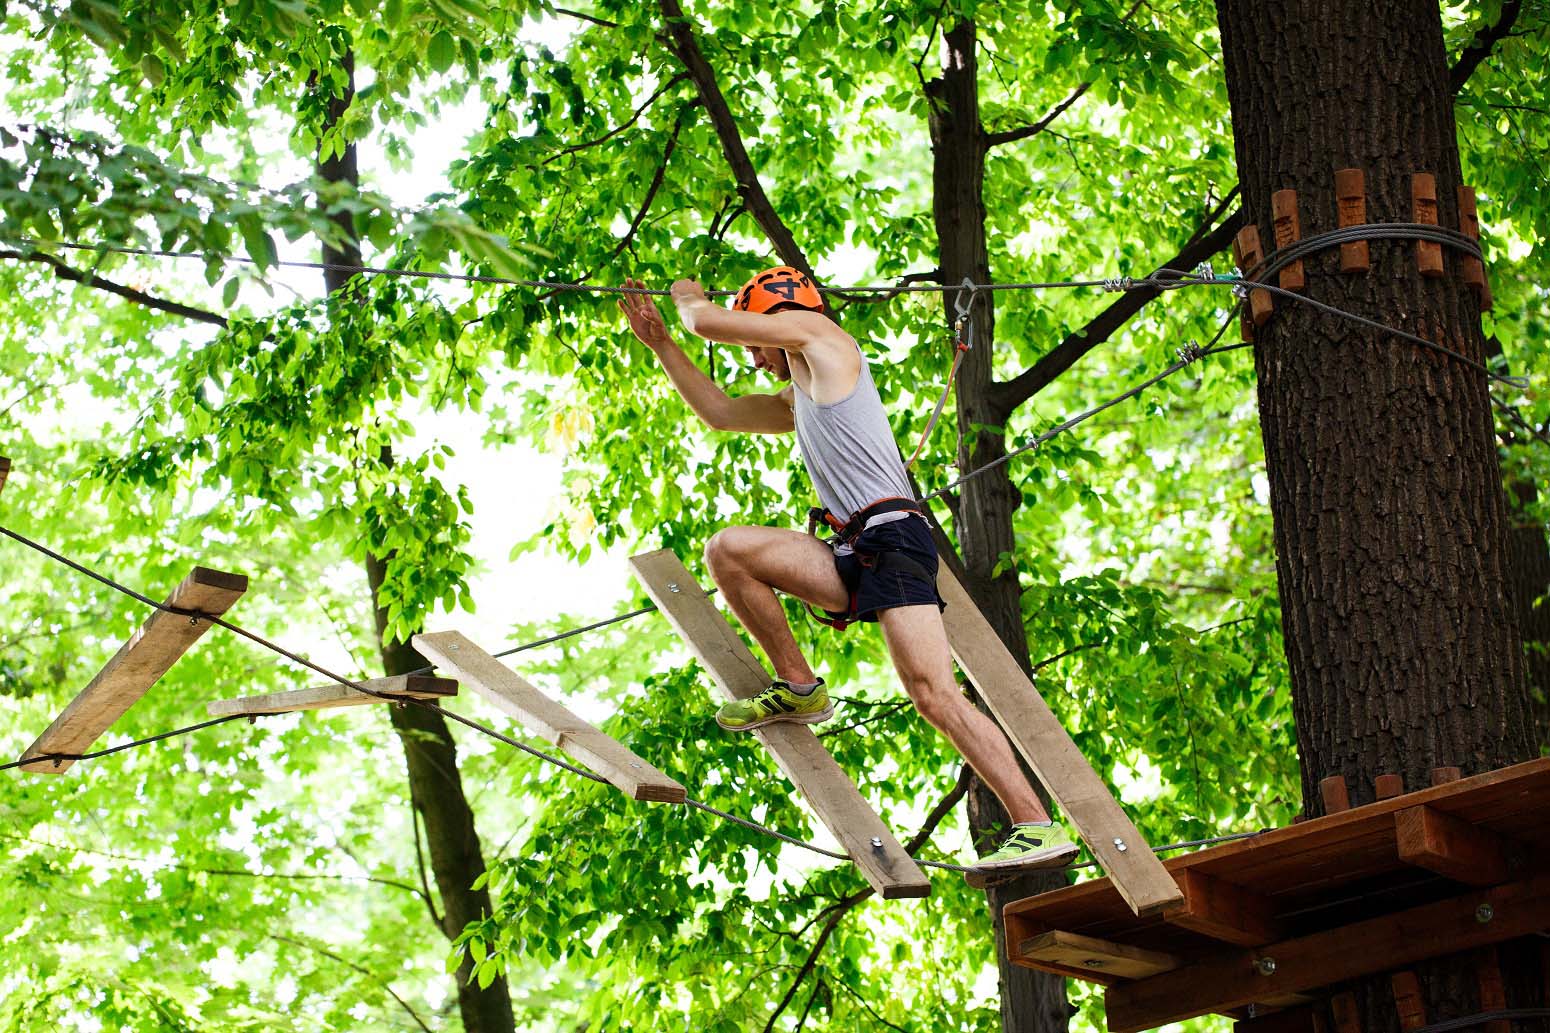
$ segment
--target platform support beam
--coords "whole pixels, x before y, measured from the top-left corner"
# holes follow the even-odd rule
[[[345,685],[335,683],[314,687],[208,702],[207,711],[213,716],[274,714],[307,710],[315,710],[399,701],[407,699],[438,699],[456,695],[457,684],[456,680],[419,675],[402,675],[363,681],[358,684],[374,692],[393,698],[386,700]]]
[[[684,787],[538,689],[460,633],[453,631],[414,635],[412,646],[441,670],[451,673],[498,709],[583,764],[634,799],[678,803],[687,799]]]
[[[1081,974],[1081,978],[1103,983],[1116,978],[1138,979],[1170,971],[1180,966],[1178,959],[1168,954],[1060,931],[1048,931],[1026,939],[1018,946],[1017,953],[1021,958],[1063,968]]]
[[[1113,884],[1137,915],[1153,914],[1183,903],[1182,892],[1025,674],[955,576],[944,566],[938,573],[938,589],[948,606],[943,615],[953,655],[1011,740],[1110,877]]]
[[[930,882],[807,725],[773,723],[747,733],[758,739],[856,864],[870,885],[885,899],[927,896]],[[649,595],[690,648],[725,697],[733,700],[750,698],[769,686],[770,676],[670,549],[634,556],[629,563]]]
[[[1184,868],[1173,873],[1186,899],[1182,907],[1163,913],[1169,923],[1218,940],[1240,946],[1257,946],[1277,940],[1280,936],[1272,902],[1262,895],[1200,872]]]
[[[1510,875],[1502,839],[1494,833],[1453,816],[1423,805],[1398,811],[1395,816],[1398,855],[1402,861],[1471,886],[1489,886],[1504,882]]]
[[[1498,943],[1542,930],[1550,910],[1550,873],[1511,883],[1287,941],[1217,955],[1161,975],[1109,988],[1105,998],[1110,1033],[1135,1033],[1210,1012],[1233,1009],[1286,994],[1315,990],[1433,958],[1442,943],[1453,953]]]
[[[54,755],[82,754],[140,699],[211,626],[209,620],[157,609],[22,756],[21,770],[43,773],[61,773],[75,762]],[[218,618],[246,591],[247,577],[198,566],[167,597],[164,606]]]

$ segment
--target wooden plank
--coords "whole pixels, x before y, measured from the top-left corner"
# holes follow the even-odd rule
[[[1394,816],[1399,858],[1405,862],[1472,886],[1489,886],[1504,882],[1510,876],[1503,840],[1495,834],[1432,808],[1421,806],[1401,810]]]
[[[209,621],[157,609],[22,756],[22,770],[45,773],[60,773],[72,766],[73,761],[45,756],[59,754],[70,755],[83,753],[166,673],[171,667],[211,626]],[[166,606],[213,616],[223,615],[247,589],[246,576],[196,566],[165,600]]]
[[[947,604],[944,619],[953,655],[1008,735],[1137,915],[1152,914],[1183,903],[1182,893],[1154,853],[953,574],[945,566],[938,573],[938,589]]]
[[[206,709],[212,716],[273,714],[306,710],[315,710],[387,702],[377,697],[342,684],[333,683],[320,686],[209,702]],[[437,699],[457,695],[456,680],[422,675],[405,675],[373,679],[359,682],[364,688],[400,699]]]
[[[1047,963],[1061,970],[1137,979],[1173,970],[1180,965],[1179,959],[1167,954],[1056,930],[1039,934],[1022,941],[1018,946],[1018,958],[1030,967],[1039,967],[1039,963]],[[1081,977],[1091,980],[1091,976],[1085,974]]]
[[[633,799],[682,804],[687,796],[683,786],[542,692],[457,631],[415,634],[411,644],[440,669],[456,675],[460,681],[510,717],[596,772]]]
[[[1188,869],[1181,869],[1173,874],[1184,896],[1184,906],[1163,913],[1169,923],[1218,940],[1240,946],[1255,946],[1276,941],[1281,936],[1271,899],[1221,879]]]
[[[871,886],[885,899],[927,896],[931,883],[807,725],[775,723],[749,731],[763,745],[856,864]],[[634,556],[629,563],[650,596],[684,640],[726,699],[747,699],[768,687],[772,679],[670,549]]]
[[[1270,945],[1216,955],[1164,974],[1113,987],[1105,995],[1110,1033],[1133,1033],[1203,1014],[1239,1007],[1277,994],[1304,992],[1434,958],[1443,943],[1448,952],[1461,952],[1542,931],[1550,914],[1550,873],[1461,896]]]

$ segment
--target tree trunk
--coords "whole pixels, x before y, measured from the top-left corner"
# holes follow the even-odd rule
[[[437,711],[417,706],[390,706],[390,718],[405,751],[412,805],[425,830],[430,861],[443,909],[440,932],[452,940],[467,924],[492,914],[488,891],[469,889],[485,868],[471,810],[464,794],[453,740],[446,721]],[[506,981],[500,975],[482,991],[473,980],[473,961],[466,954],[456,974],[460,1012],[465,1033],[514,1033],[514,1021]],[[385,560],[369,555],[365,565],[385,675],[394,676],[428,665],[407,643],[386,638],[386,612],[374,605],[384,578]],[[318,174],[325,180],[359,186],[358,150],[353,141],[339,154],[317,161]],[[324,246],[321,257],[325,264],[362,265],[352,217],[346,212],[334,216],[351,241],[339,250]],[[343,95],[329,98],[327,127],[335,126],[354,98],[353,54],[345,54],[342,63],[348,77]],[[352,299],[341,293],[349,286],[350,274],[336,269],[324,269],[325,286],[334,304],[350,304]],[[392,453],[384,447],[381,462],[391,465]]]
[[[1375,776],[1395,772],[1413,789],[1425,786],[1434,766],[1459,766],[1467,776],[1530,758],[1521,652],[1506,578],[1507,523],[1485,377],[1461,363],[1288,299],[1276,299],[1274,316],[1259,332],[1255,363],[1306,812],[1321,812],[1317,783],[1327,775],[1346,777],[1354,804],[1371,801]],[[1304,236],[1335,228],[1334,170],[1350,167],[1365,170],[1368,222],[1411,222],[1411,173],[1435,174],[1441,226],[1458,228],[1456,193],[1460,170],[1439,7],[1436,0],[1399,0],[1385,5],[1217,0],[1245,211],[1267,245],[1274,241],[1270,194],[1295,189]],[[1340,275],[1336,250],[1305,261],[1309,296],[1428,338],[1478,360],[1483,353],[1477,302],[1461,281],[1457,254],[1444,251],[1446,276],[1422,279],[1413,242],[1373,242],[1368,274]],[[1417,967],[1434,1017],[1472,1011],[1457,959]],[[1399,1028],[1386,976],[1355,984],[1370,1033]]]
[[[933,164],[934,215],[942,283],[989,282],[983,191],[986,143],[978,108],[976,26],[963,20],[946,33],[947,61],[941,77],[928,83]],[[1021,590],[1015,568],[991,576],[1000,557],[1015,550],[1012,520],[1021,498],[1003,467],[975,478],[962,486],[955,529],[966,568],[966,589],[1026,672],[1031,665],[1020,605]],[[1070,1012],[1062,979],[1015,965],[1007,957],[1002,914],[1003,904],[1066,884],[1063,872],[1028,875],[986,891],[993,917],[1000,973],[1002,1025],[1006,1033],[1052,1033],[1066,1029]],[[1004,433],[974,433],[972,424],[1000,426],[1006,415],[996,411],[992,400],[993,298],[988,292],[975,300],[973,348],[965,356],[957,382],[958,424],[967,455],[959,458],[965,468],[976,468],[1006,454]],[[969,793],[968,810],[973,837],[981,851],[1009,826],[1009,818],[992,792],[976,777]],[[945,319],[952,323],[956,298],[951,292],[943,294]]]

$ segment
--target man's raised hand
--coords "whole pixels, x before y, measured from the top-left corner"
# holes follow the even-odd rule
[[[640,341],[654,351],[671,343],[662,315],[649,295],[638,294],[626,294],[618,301],[618,308],[626,315],[631,330]],[[642,281],[626,278],[624,286],[631,288],[645,289]]]

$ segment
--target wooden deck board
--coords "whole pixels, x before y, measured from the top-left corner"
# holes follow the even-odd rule
[[[24,753],[21,770],[43,773],[61,773],[73,765],[74,761],[47,756],[82,754],[139,700],[211,626],[211,622],[157,609]],[[164,605],[219,617],[246,591],[247,577],[197,566],[168,596]]]
[[[321,686],[214,701],[207,703],[207,710],[212,716],[273,714],[307,710],[327,709],[390,702],[341,684],[332,683]],[[456,680],[419,675],[405,675],[367,680],[360,683],[365,688],[396,698],[438,699],[456,695],[457,684]]]
[[[929,892],[930,882],[807,725],[776,722],[748,733],[764,744],[776,762],[856,864],[871,886],[884,898],[925,897]],[[631,558],[630,563],[645,589],[728,699],[746,699],[768,687],[771,678],[671,550],[661,550]]]
[[[938,573],[938,588],[947,605],[943,616],[954,657],[998,719],[999,723],[1137,915],[1158,912],[1183,901],[1179,887],[1074,742],[956,578],[944,567]]]
[[[415,635],[413,646],[440,669],[457,675],[458,680],[533,732],[587,766],[633,799],[680,803],[687,799],[684,787],[613,739],[546,695],[460,633],[454,631]]]

